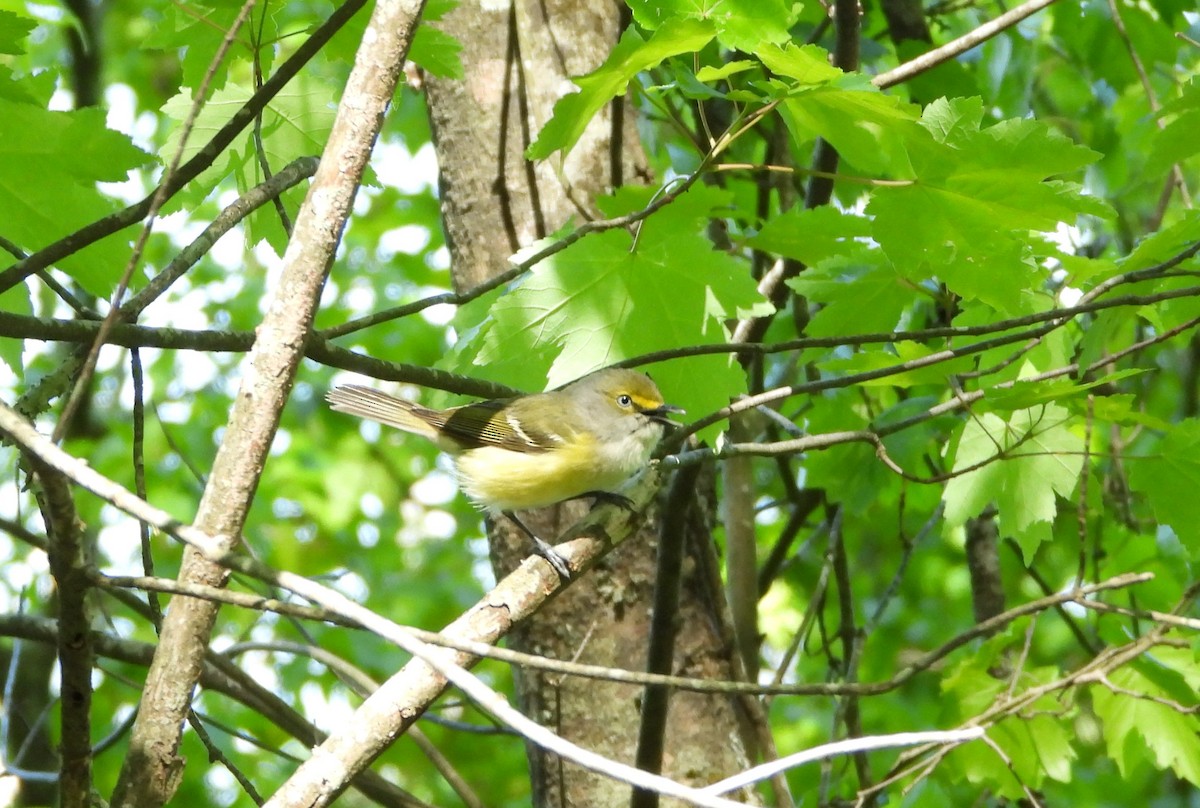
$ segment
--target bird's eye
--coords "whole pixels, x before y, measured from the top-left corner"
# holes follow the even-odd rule
[[[632,400],[630,396],[626,394],[622,394],[617,397],[617,403],[622,407],[629,408],[632,404]]]

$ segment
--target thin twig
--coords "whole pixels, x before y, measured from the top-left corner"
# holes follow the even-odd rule
[[[1029,16],[1052,4],[1055,0],[1030,0],[994,19],[977,27],[966,34],[944,45],[926,52],[904,64],[876,76],[871,82],[881,89],[886,89],[908,80],[966,52],[1018,23]]]
[[[170,185],[181,163],[187,141],[204,104],[210,83],[217,72],[238,32],[254,7],[256,0],[245,0],[230,28],[224,35],[196,90],[187,116],[180,128],[179,141],[163,176],[163,180],[150,198],[150,204],[129,259],[109,302],[109,311],[101,323],[53,432],[53,440],[60,441],[64,437],[89,390],[100,351],[105,343],[107,334],[117,321],[119,310],[129,283],[139,263],[159,211],[170,195]]]
[[[254,115],[274,98],[350,19],[366,4],[366,0],[344,0],[304,42],[241,107],[204,147],[178,169],[166,184],[168,197],[172,196],[211,165],[253,119]],[[149,210],[154,196],[158,193],[157,189],[141,201],[92,223],[34,253],[0,273],[0,293],[9,289],[33,273],[141,220]]]
[[[943,744],[956,745],[984,737],[984,730],[978,726],[958,730],[899,733],[888,735],[852,738],[826,744],[796,753],[756,767],[702,789],[706,793],[721,794],[759,782],[778,773],[809,763],[840,755],[925,744]]]
[[[533,657],[521,661],[559,672],[639,683],[655,683],[691,689],[703,689],[718,692],[792,694],[803,695],[875,694],[893,689],[978,636],[985,636],[1024,615],[1038,612],[1062,603],[1075,602],[1105,590],[1126,587],[1154,579],[1151,573],[1130,573],[1068,592],[1058,593],[1016,607],[979,624],[907,666],[887,681],[844,686],[814,684],[766,686],[740,682],[714,683],[682,677],[651,676],[632,672],[615,672],[610,668],[543,661],[535,663]],[[44,462],[66,474],[78,484],[130,515],[189,544],[210,547],[209,537],[194,528],[181,523],[169,514],[147,503],[52,444],[6,405],[0,402],[0,430],[25,449],[38,455]],[[228,554],[220,557],[220,562],[251,575],[262,567],[239,555]],[[475,655],[478,646],[457,639],[454,643],[440,643]]]

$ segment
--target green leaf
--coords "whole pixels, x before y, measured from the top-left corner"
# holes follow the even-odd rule
[[[423,16],[422,22],[417,28],[409,49],[408,58],[430,73],[441,78],[462,79],[464,75],[464,69],[459,55],[462,49],[461,43],[454,37],[428,24],[432,20],[438,19],[445,10],[440,8],[436,12],[427,4]]]
[[[958,774],[973,783],[984,784],[996,789],[999,794],[1019,798],[1024,794],[1021,783],[1038,789],[1048,778],[1062,782],[1070,782],[1072,763],[1076,757],[1069,723],[1062,715],[1063,705],[1056,695],[1045,695],[1030,705],[1025,713],[1002,720],[987,729],[987,735],[1011,762],[1011,768],[997,764],[996,751],[981,743],[968,744],[957,748],[948,761]],[[949,667],[941,685],[943,710],[950,722],[958,724],[989,710],[1010,686],[1006,679],[996,677],[992,671],[1000,660],[1008,658],[1029,625],[1025,620],[1018,620],[984,643],[969,656]],[[1059,672],[1056,667],[1040,666],[1022,670],[1017,681],[1021,691],[1058,680]]]
[[[1195,686],[1198,670],[1192,652],[1178,648],[1167,648],[1168,653],[1162,656],[1156,651],[1154,656],[1139,656],[1130,661],[1130,665],[1168,699],[1172,700],[1186,709],[1195,709],[1200,701]]]
[[[774,73],[793,79],[801,87],[815,87],[827,84],[844,75],[843,71],[829,63],[829,53],[816,45],[798,46],[790,42],[783,46],[770,46],[759,49],[757,54],[765,66]]]
[[[1200,489],[1200,419],[1188,419],[1171,427],[1163,434],[1156,453],[1128,459],[1130,488],[1146,496],[1157,520],[1173,528],[1185,546],[1191,549],[1193,559],[1200,558],[1200,511],[1196,494]]]
[[[1006,121],[984,130],[974,130],[977,110],[973,103],[935,104],[921,121],[929,135],[913,135],[907,140],[916,178],[911,186],[878,188],[867,209],[874,218],[873,235],[904,275],[914,280],[937,278],[962,297],[982,301],[1005,313],[1022,313],[1025,307],[1023,293],[1042,274],[1028,242],[1028,231],[1052,232],[1061,222],[1073,222],[1080,214],[1107,215],[1107,207],[1083,195],[1076,185],[1046,180],[1051,175],[1080,168],[1096,158],[1096,152],[1075,145],[1037,121]]]
[[[846,267],[840,260],[828,261],[817,267],[810,268],[788,282],[789,287],[814,302],[826,304],[812,318],[806,331],[807,336],[818,337],[892,331],[896,328],[905,309],[911,305],[916,295],[912,285],[899,276],[890,265],[862,268],[863,264],[849,259]],[[942,368],[938,370],[943,379],[946,371]]]
[[[1050,715],[1036,715],[1015,717],[1001,722],[990,729],[988,734],[1005,752],[1012,762],[1014,771],[1023,782],[1035,788],[1039,788],[1047,777],[1063,782],[1070,782],[1072,761],[1077,757],[1071,743],[1072,737],[1063,721]]]
[[[196,3],[185,6],[167,6],[159,10],[160,16],[148,30],[140,45],[147,49],[179,54],[182,86],[195,87],[205,83],[212,90],[223,89],[228,78],[231,59],[221,59],[211,79],[206,79],[215,57],[222,46],[226,32],[231,30],[239,12],[237,4],[207,3]],[[276,6],[256,16],[256,34],[261,37],[260,42],[274,42],[281,34],[277,24],[280,10]],[[271,47],[258,48],[257,56],[261,63],[259,67],[265,74],[269,74],[275,49]]]
[[[704,66],[695,72],[695,79],[701,82],[708,83],[722,81],[732,76],[755,68],[758,63],[748,60],[734,60],[719,66]]]
[[[1124,272],[1147,269],[1174,258],[1200,240],[1200,209],[1192,209],[1184,213],[1180,220],[1155,232],[1138,243],[1137,247],[1120,263],[1120,270]]]
[[[986,202],[942,188],[915,185],[907,188],[882,188],[874,195],[867,211],[874,217],[873,235],[900,271],[915,282],[938,277],[954,292],[967,299],[977,299],[1004,313],[1021,313],[1022,291],[1033,281],[1032,268],[1022,261],[1019,241],[1005,233],[997,220],[1002,212]],[[1037,223],[1049,227],[1048,220]]]
[[[78,183],[115,182],[126,180],[128,170],[148,164],[148,155],[133,145],[126,135],[106,128],[103,110],[89,109],[67,112],[36,109],[28,105],[0,101],[0,117],[5,123],[4,138],[0,142],[0,164],[18,162],[35,165],[38,171],[51,171],[52,175],[70,179]]]
[[[87,109],[68,112],[52,111],[0,98],[0,119],[3,123],[3,135],[0,139],[0,195],[4,200],[4,236],[32,252],[115,210],[115,203],[97,190],[95,183],[124,181],[129,170],[147,164],[149,155],[134,146],[124,134],[107,129],[103,110]],[[112,236],[57,263],[88,290],[100,296],[106,295],[128,261],[128,251],[119,236]]]
[[[1120,394],[1100,397],[1096,398],[1092,404],[1093,417],[1100,421],[1107,421],[1122,425],[1138,425],[1160,431],[1170,428],[1168,422],[1154,415],[1137,408],[1136,396],[1130,394]]]
[[[670,21],[680,19],[709,21],[715,25],[718,40],[729,49],[754,53],[762,43],[782,43],[791,39],[790,28],[798,18],[799,5],[782,0],[666,0],[630,0],[628,4],[637,23],[648,30],[655,30]]]
[[[903,145],[908,128],[915,129],[916,108],[893,96],[884,95],[871,85],[861,82],[858,77],[848,75],[835,82],[801,92],[787,99],[779,110],[797,144],[805,144],[820,136],[835,146],[843,160],[862,171],[872,173],[909,174],[909,161]]]
[[[1194,156],[1200,149],[1200,143],[1195,135],[1200,125],[1200,81],[1193,79],[1182,88],[1179,96],[1164,106],[1157,114],[1162,124],[1152,135],[1152,145],[1146,165],[1147,170],[1160,174],[1168,172],[1173,164],[1182,162]]]
[[[612,230],[588,236],[538,265],[518,287],[500,297],[491,309],[491,319],[462,350],[489,377],[502,380],[548,378],[548,386],[556,387],[591,370],[650,351],[699,344],[718,344],[727,341],[726,321],[771,311],[740,262],[715,249],[701,231],[711,209],[728,204],[728,195],[713,188],[697,187],[644,221],[636,244],[626,230]],[[727,355],[669,363],[654,372],[660,381],[678,376],[678,386],[664,384],[674,395],[673,402],[698,414],[721,407],[744,383],[744,376]],[[687,384],[688,377],[709,379],[708,372],[717,375],[704,385]]]
[[[1200,129],[1200,109],[1192,109],[1178,115],[1157,134],[1155,146],[1151,152],[1147,164],[1147,170],[1162,173],[1168,172],[1173,164],[1182,162],[1192,157],[1200,151],[1200,140],[1195,136]]]
[[[983,119],[982,99],[975,97],[954,99],[940,98],[929,104],[922,113],[921,122],[922,127],[932,134],[937,142],[960,148],[965,141],[978,131]]]
[[[271,100],[262,113],[262,151],[269,165],[276,171],[301,155],[319,155],[322,151],[336,113],[336,105],[324,86],[302,73]],[[169,208],[186,206],[204,197],[224,178],[234,176],[238,190],[244,192],[264,181],[253,133],[248,127],[188,189],[169,203]],[[193,157],[247,100],[254,91],[251,87],[232,83],[212,94],[196,118],[195,126],[183,151],[183,161]],[[248,241],[252,244],[267,240],[280,255],[287,239],[273,209],[268,205],[255,211],[249,218]],[[164,105],[163,112],[180,123],[188,116],[192,103],[189,91],[184,90]],[[170,160],[179,146],[180,128],[175,127],[161,150],[162,160]],[[295,202],[303,198],[303,187],[284,197]]]
[[[1018,410],[1052,402],[1062,402],[1066,399],[1080,396],[1095,388],[1115,383],[1116,381],[1145,373],[1146,369],[1133,368],[1113,373],[1086,383],[1077,383],[1070,379],[1059,379],[1044,381],[1016,381],[1011,387],[985,390],[985,403],[998,410]]]
[[[599,109],[624,91],[628,83],[640,72],[656,66],[668,57],[699,50],[716,36],[713,25],[707,21],[675,18],[666,22],[645,42],[633,28],[627,29],[605,62],[592,73],[574,80],[580,91],[567,95],[558,101],[550,118],[526,153],[530,160],[544,159],[556,151],[569,152]]]
[[[707,17],[717,22],[717,37],[720,43],[729,49],[752,52],[765,43],[784,43],[791,38],[790,28],[798,16],[799,4],[793,4],[785,0],[720,0],[715,3],[704,3],[711,9]]]
[[[748,245],[760,250],[798,260],[811,267],[832,256],[847,254],[856,240],[866,238],[870,232],[870,222],[862,217],[839,210],[831,205],[808,209],[792,209],[768,220],[757,234],[746,240]]]
[[[1006,420],[994,414],[984,412],[966,423],[953,453],[952,471],[957,473],[947,484],[944,493],[946,526],[950,528],[962,526],[968,519],[978,516],[988,504],[995,503],[1003,529],[1017,540],[1028,564],[1042,541],[1049,537],[1049,527],[1057,512],[1056,496],[1068,497],[1074,488],[1082,466],[1083,439],[1069,428],[1067,410],[1051,404],[1015,412]]]
[[[1069,274],[1068,285],[1078,287],[1086,281],[1107,279],[1118,273],[1116,261],[1110,258],[1068,254],[1060,252],[1056,257],[1063,267]]]
[[[1026,795],[1021,783],[1033,788],[1041,788],[1048,778],[1062,782],[1071,781],[1071,765],[1076,756],[1068,730],[1057,720],[1045,714],[1030,717],[1020,716],[999,722],[988,729],[987,735],[1011,762],[1011,770],[1000,762],[995,750],[979,742],[959,746],[947,757],[947,764],[957,778],[995,792],[995,796],[1016,802]],[[1047,705],[1046,709],[1055,710],[1055,705]]]
[[[16,55],[25,54],[23,42],[36,27],[36,22],[26,17],[20,16],[8,10],[0,9],[0,54]]]
[[[984,129],[964,132],[964,136],[956,145],[970,152],[969,165],[957,173],[961,176],[975,175],[985,179],[993,179],[998,174],[1012,174],[1036,181],[1078,170],[1094,162],[1101,156],[1095,151],[1072,142],[1065,135],[1042,122],[1029,119],[1009,119]]]
[[[19,283],[0,294],[0,312],[21,315],[33,315],[33,310],[30,298],[29,287],[23,283]],[[25,347],[22,340],[10,339],[0,340],[0,361],[7,365],[17,378],[24,378],[24,367],[23,356]]]
[[[681,97],[689,99],[702,99],[729,98],[729,87],[719,89],[711,84],[703,83],[692,71],[692,67],[676,62],[671,62],[661,68],[660,72],[665,73],[669,78],[661,84],[646,88],[647,95],[668,95],[672,92],[678,92]],[[732,92],[741,92],[739,89]]]
[[[1109,674],[1108,679],[1113,686],[1127,692],[1115,692],[1099,684],[1091,689],[1095,712],[1102,722],[1108,752],[1124,775],[1147,757],[1159,767],[1172,769],[1178,776],[1196,785],[1200,785],[1200,723],[1194,714],[1184,714],[1177,708],[1152,699],[1173,700],[1173,696],[1133,667],[1124,667]],[[1129,694],[1141,694],[1141,698]]]

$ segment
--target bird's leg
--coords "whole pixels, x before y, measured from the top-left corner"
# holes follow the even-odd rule
[[[634,501],[628,497],[617,493],[602,491],[590,491],[580,495],[580,498],[589,497],[592,499],[592,506],[593,508],[602,503],[615,505],[629,512],[635,511]]]
[[[567,581],[571,580],[571,573],[566,559],[549,544],[535,534],[511,511],[503,511],[503,514],[507,517],[531,539],[534,545],[536,553],[547,561],[559,575],[562,580]]]

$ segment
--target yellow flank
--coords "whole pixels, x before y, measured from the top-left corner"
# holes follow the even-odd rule
[[[639,458],[631,458],[618,469],[598,467],[593,436],[580,433],[570,444],[543,453],[525,453],[489,446],[466,451],[455,458],[459,482],[464,493],[475,502],[487,503],[488,509],[494,512],[532,509],[548,506],[593,491],[612,491],[621,485],[638,467]]]

